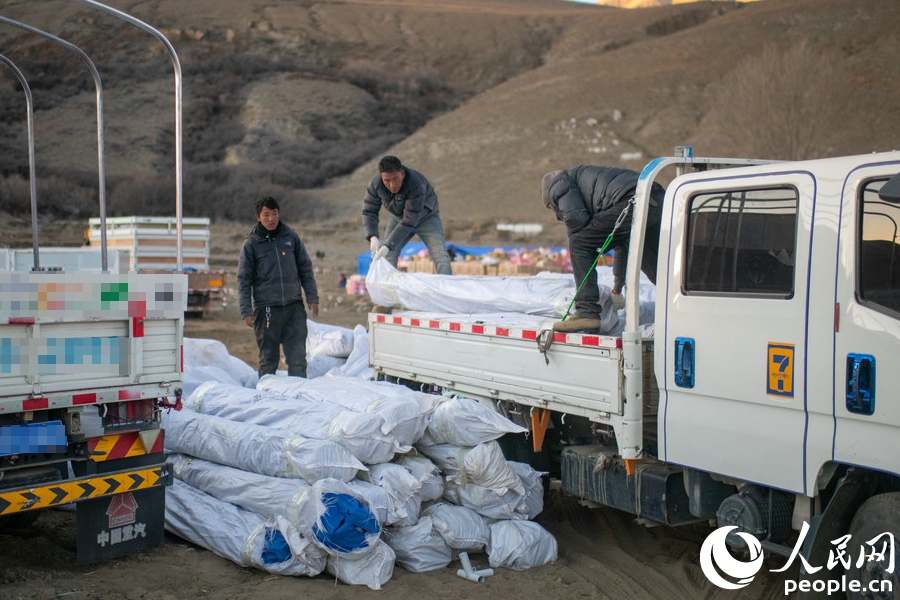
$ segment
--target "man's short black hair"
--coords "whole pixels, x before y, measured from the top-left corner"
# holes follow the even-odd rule
[[[384,156],[379,162],[379,173],[392,172],[396,172],[403,169],[400,159],[394,156]]]
[[[259,217],[263,208],[266,208],[270,210],[281,210],[278,201],[274,197],[270,196],[260,196],[256,201],[255,206],[256,216]]]

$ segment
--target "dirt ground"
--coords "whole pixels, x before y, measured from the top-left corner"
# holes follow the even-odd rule
[[[711,529],[706,523],[679,528],[651,527],[635,522],[634,516],[614,509],[585,507],[553,490],[537,520],[555,536],[559,550],[557,562],[525,571],[498,569],[480,585],[456,576],[458,561],[438,571],[415,575],[395,566],[392,578],[379,593],[362,586],[346,585],[325,574],[312,578],[289,578],[242,567],[168,533],[163,547],[97,565],[77,565],[74,513],[60,510],[45,511],[34,526],[23,532],[0,532],[0,600],[37,599],[167,600],[205,598],[243,600],[305,597],[333,600],[358,600],[383,593],[396,600],[418,600],[423,596],[440,599],[494,600],[498,598],[540,597],[549,600],[625,598],[644,600],[667,598],[782,598],[783,580],[763,569],[749,586],[738,592],[723,591],[707,581],[699,565],[699,548]],[[367,248],[363,239],[354,242],[357,223],[323,226],[293,224],[301,233],[316,264],[322,307],[319,322],[349,327],[364,323],[370,303],[367,297],[350,296],[337,284],[341,274],[350,275],[356,271],[356,256]],[[231,294],[226,310],[185,321],[185,337],[222,340],[231,353],[256,368],[256,349],[251,330],[239,321],[236,293]],[[250,224],[212,226],[212,266],[226,270],[232,285],[238,248]],[[455,243],[542,245],[559,243],[556,231],[546,232],[542,238],[512,240],[460,231]],[[77,233],[78,227],[58,225],[54,233],[58,240]],[[474,568],[487,567],[487,555],[472,555]],[[783,559],[773,559],[769,568],[781,568]]]

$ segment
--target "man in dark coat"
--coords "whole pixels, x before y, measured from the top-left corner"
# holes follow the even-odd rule
[[[614,315],[601,315],[600,293],[596,275],[587,276],[594,265],[599,250],[613,230],[622,213],[628,209],[608,246],[616,251],[613,265],[614,285],[612,292],[613,305],[617,308],[624,305],[621,295],[630,238],[633,208],[628,203],[633,199],[639,175],[636,171],[620,168],[589,165],[580,165],[569,169],[547,173],[542,180],[542,201],[566,226],[569,243],[569,251],[577,286],[585,281],[575,298],[575,314],[569,319],[554,324],[554,330],[563,332],[609,328],[610,320]],[[641,269],[655,285],[661,213],[665,190],[661,185],[653,183]]]
[[[451,275],[450,257],[446,249],[437,196],[431,184],[422,173],[403,166],[398,158],[386,155],[379,161],[379,175],[373,178],[367,187],[363,203],[362,218],[366,238],[370,243],[370,248],[375,258],[385,257],[396,268],[399,255],[406,243],[416,234],[424,242],[434,263],[437,274]],[[378,237],[379,221],[379,211],[383,205],[390,215],[385,227],[384,242]]]
[[[257,224],[247,235],[241,250],[237,274],[241,317],[245,324],[254,328],[259,354],[259,376],[275,373],[280,362],[280,350],[283,345],[289,376],[307,377],[306,343],[308,328],[303,293],[313,318],[318,317],[318,293],[311,260],[297,232],[280,221],[279,204],[272,196],[263,196],[256,201]]]

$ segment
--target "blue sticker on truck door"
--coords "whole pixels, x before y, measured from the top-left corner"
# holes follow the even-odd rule
[[[794,344],[776,343],[769,342],[767,355],[768,363],[767,394],[790,398],[794,396],[793,383],[794,354],[795,348]]]

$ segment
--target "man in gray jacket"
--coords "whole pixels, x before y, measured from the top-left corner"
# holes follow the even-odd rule
[[[311,260],[297,232],[280,221],[279,204],[272,196],[262,196],[255,202],[257,224],[247,235],[241,250],[237,272],[240,314],[245,324],[254,328],[259,354],[259,376],[275,373],[280,363],[280,350],[283,345],[289,376],[307,377],[306,342],[308,332],[306,311],[304,307],[303,292],[313,318],[318,317],[318,293]]]
[[[633,198],[639,176],[636,171],[620,168],[589,165],[580,165],[569,169],[547,173],[542,180],[542,200],[547,208],[553,210],[559,220],[565,222],[569,243],[569,251],[576,283],[584,286],[576,293],[575,312],[572,318],[554,324],[554,330],[562,332],[601,329],[609,329],[615,315],[601,315],[600,293],[596,274],[588,275],[594,265],[600,250]],[[661,212],[665,191],[661,185],[654,183],[651,189],[651,199],[641,269],[655,285],[656,278]],[[625,273],[633,211],[628,209],[608,246],[616,251],[613,265],[614,285],[612,292],[613,305],[616,309],[624,304],[621,294]]]
[[[452,275],[449,255],[446,249],[437,196],[428,179],[419,172],[403,166],[398,158],[386,155],[379,162],[379,175],[373,178],[367,187],[363,202],[362,219],[366,237],[374,258],[385,257],[396,268],[399,255],[405,245],[414,235],[418,235],[425,244],[434,263],[437,274]],[[379,221],[379,211],[383,205],[390,215],[385,227],[384,242],[378,237]]]

